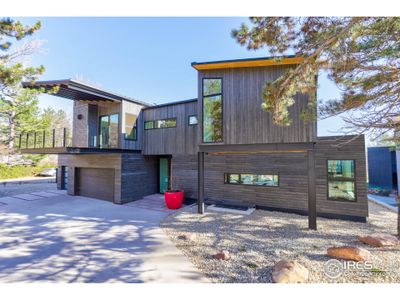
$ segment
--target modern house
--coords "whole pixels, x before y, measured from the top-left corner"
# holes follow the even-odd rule
[[[23,153],[46,153],[59,154],[59,188],[66,188],[69,195],[82,195],[102,199],[120,204],[136,200],[150,194],[161,193],[171,185],[175,189],[184,189],[186,198],[198,199],[199,212],[203,212],[203,203],[230,203],[250,205],[260,208],[284,211],[309,215],[310,227],[315,228],[315,215],[359,221],[365,221],[368,214],[365,145],[363,136],[317,137],[317,121],[304,121],[301,116],[308,104],[308,95],[297,93],[296,102],[290,109],[292,125],[283,127],[274,124],[270,114],[262,109],[262,92],[265,82],[274,80],[301,61],[300,57],[289,56],[278,58],[264,58],[192,63],[192,67],[198,71],[198,85],[197,98],[160,105],[152,105],[71,80],[35,82],[34,86],[50,89],[55,86],[60,86],[55,95],[74,100],[72,140],[67,139],[65,132],[59,146],[55,137],[50,147],[44,142],[45,138],[39,133],[23,135],[21,145]]]

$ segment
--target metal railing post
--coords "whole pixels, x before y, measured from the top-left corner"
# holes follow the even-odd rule
[[[43,148],[45,148],[46,142],[46,132],[47,131],[43,130]]]
[[[55,129],[53,129],[52,136],[53,134],[52,139],[53,139],[52,142],[52,148],[55,148]]]
[[[37,133],[35,130],[34,135],[34,148],[36,148],[37,137]]]
[[[29,132],[27,132],[26,135],[26,149],[30,148],[29,147]]]
[[[19,139],[19,149],[21,149],[22,141],[22,135],[20,132]]]
[[[66,147],[66,142],[67,128],[63,128],[63,147]]]

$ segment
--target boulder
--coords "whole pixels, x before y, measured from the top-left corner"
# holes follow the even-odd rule
[[[350,260],[357,261],[363,261],[367,260],[371,257],[371,253],[367,250],[362,248],[356,247],[346,246],[342,246],[344,247],[332,247],[327,249],[327,255],[330,257],[338,259]]]
[[[274,266],[272,274],[272,278],[275,283],[302,283],[307,281],[309,276],[309,270],[295,260],[281,260]]]
[[[224,251],[221,251],[217,253],[212,256],[214,259],[225,260],[229,260],[230,258],[230,253],[226,250],[222,250]]]
[[[186,241],[194,241],[196,239],[196,235],[193,233],[188,233],[178,236],[178,239]]]
[[[389,234],[385,234],[379,233],[381,234],[374,234],[363,236],[358,236],[358,240],[363,243],[372,246],[377,247],[398,246],[400,245],[400,241],[394,236]]]

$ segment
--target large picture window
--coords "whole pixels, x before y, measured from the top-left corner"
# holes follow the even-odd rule
[[[245,173],[241,174],[233,173],[225,173],[225,183],[228,184],[239,184],[246,185],[267,186],[279,186],[279,176],[275,174],[276,175],[267,175],[249,174]]]
[[[222,109],[222,79],[218,78],[211,79],[205,78],[203,80],[203,142],[208,143],[214,143],[223,141],[223,131],[222,129],[223,125],[222,118],[223,114]]]
[[[356,201],[355,182],[355,160],[327,160],[328,180],[328,199],[331,200],[352,201]]]

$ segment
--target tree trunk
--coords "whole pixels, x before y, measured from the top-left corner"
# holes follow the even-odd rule
[[[16,125],[15,123],[16,115],[15,111],[12,111],[9,120],[9,133],[8,146],[8,150],[9,154],[14,154],[15,150],[14,145],[15,145],[16,131]]]

